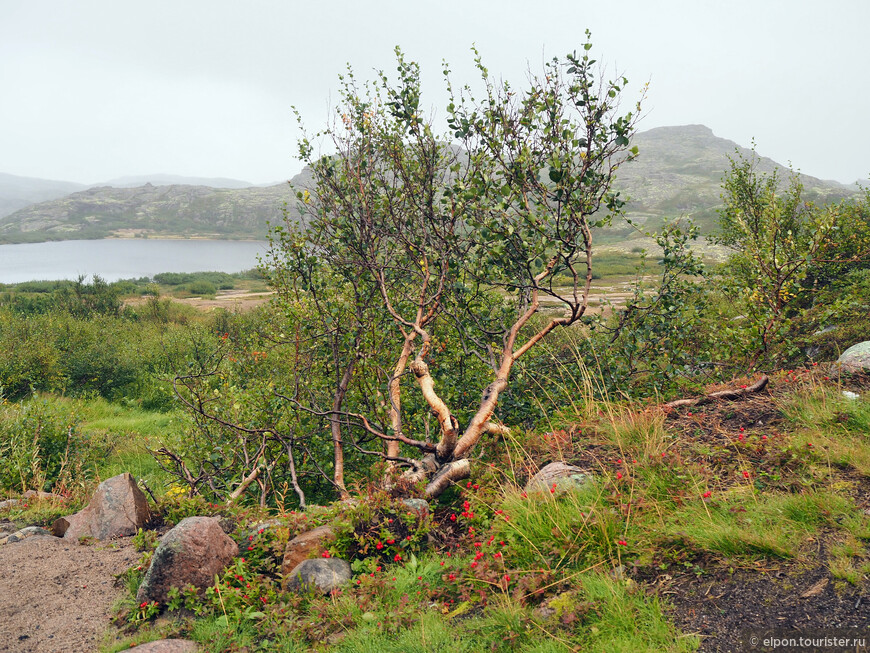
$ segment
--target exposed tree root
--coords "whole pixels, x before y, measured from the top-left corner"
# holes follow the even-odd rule
[[[669,402],[662,405],[666,409],[670,409],[685,406],[690,406],[704,404],[717,400],[736,400],[741,399],[747,395],[759,392],[767,386],[769,379],[768,375],[763,375],[760,379],[753,384],[736,390],[724,390],[711,393],[703,397],[688,399],[682,399]]]

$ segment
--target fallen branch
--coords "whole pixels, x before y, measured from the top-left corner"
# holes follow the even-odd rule
[[[756,393],[764,389],[767,385],[769,381],[769,377],[766,374],[753,384],[736,390],[726,390],[714,392],[702,397],[690,399],[682,399],[673,401],[666,403],[663,407],[667,409],[704,404],[717,400],[736,400],[741,399],[750,394]]]

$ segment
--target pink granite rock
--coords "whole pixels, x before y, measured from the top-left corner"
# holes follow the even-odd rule
[[[299,535],[287,543],[282,564],[282,574],[287,575],[303,561],[315,554],[321,554],[327,544],[335,539],[334,531],[330,526],[325,525]]]
[[[115,537],[133,535],[150,519],[150,511],[145,496],[130,473],[125,473],[106,480],[99,485],[87,507],[77,513],[57,519],[52,526],[52,534],[67,539],[77,540],[82,537],[92,537],[98,540],[103,540]]]
[[[238,545],[225,534],[215,517],[187,517],[162,537],[137,593],[137,602],[154,601],[164,605],[170,588],[175,587],[181,588],[189,584],[201,589],[212,586],[216,574],[220,574],[238,553]]]

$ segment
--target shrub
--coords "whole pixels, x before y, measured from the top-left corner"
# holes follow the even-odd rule
[[[77,431],[78,418],[63,407],[37,396],[20,404],[4,405],[0,414],[0,489],[23,491],[27,489],[49,490],[68,481],[73,471],[81,468],[86,459],[94,452],[85,440],[80,437]]]
[[[215,285],[206,280],[196,280],[184,286],[184,290],[193,295],[214,295],[217,291]]]

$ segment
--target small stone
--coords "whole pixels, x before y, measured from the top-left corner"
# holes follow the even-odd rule
[[[402,503],[408,508],[416,513],[421,517],[427,516],[429,512],[429,505],[426,500],[418,498],[408,498],[402,499]]]
[[[555,483],[559,489],[578,489],[591,482],[592,476],[580,468],[561,462],[553,462],[543,467],[528,482],[525,487],[526,492],[550,491]]]
[[[303,561],[315,555],[319,555],[326,547],[328,543],[335,540],[335,534],[331,526],[325,525],[301,534],[289,541],[286,546],[282,566],[282,573],[286,576]]]
[[[834,365],[844,372],[866,372],[870,371],[870,341],[862,341],[846,349],[838,359]]]
[[[348,582],[351,577],[351,568],[347,562],[338,558],[305,559],[291,571],[286,580],[286,585],[289,590],[296,591],[305,591],[311,588],[315,588],[324,594],[328,594],[333,590]]]
[[[0,537],[0,545],[5,544],[9,544],[21,541],[30,537],[41,536],[46,536],[50,537],[51,533],[41,527],[32,526],[26,527],[4,537]]]

